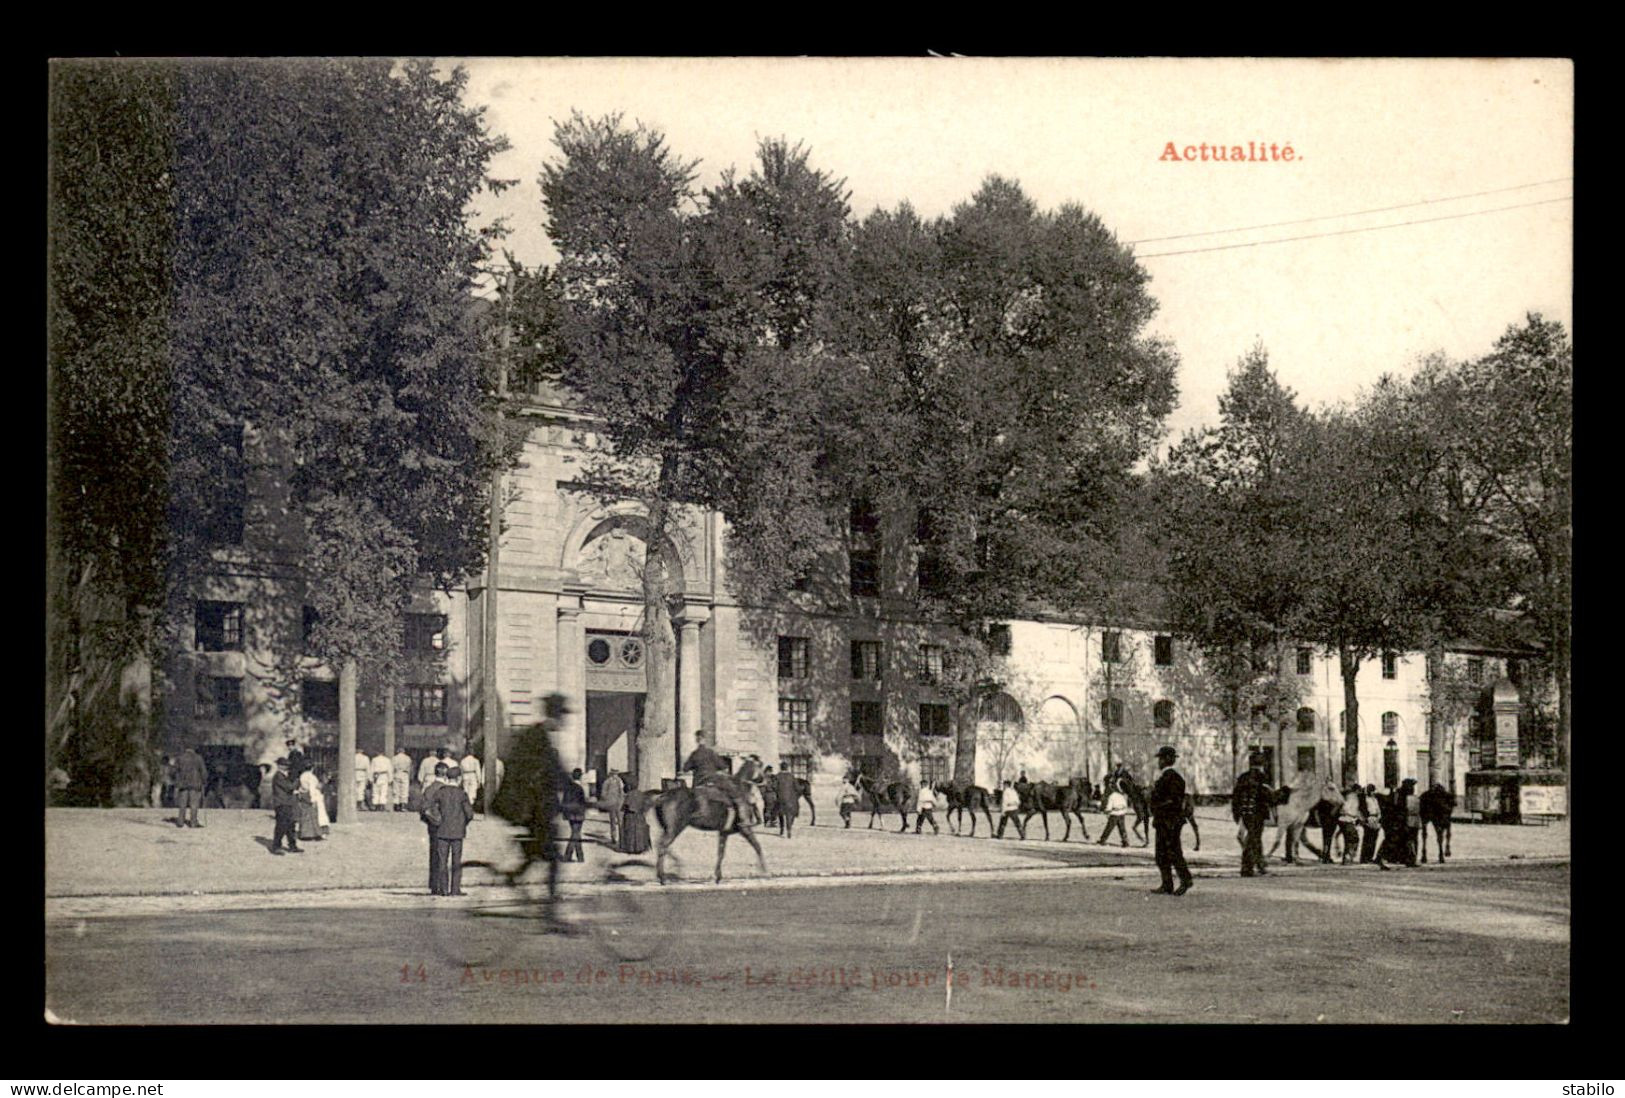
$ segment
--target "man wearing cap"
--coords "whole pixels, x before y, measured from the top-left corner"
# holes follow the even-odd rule
[[[420,819],[426,824],[429,853],[429,891],[431,895],[442,895],[447,893],[445,852],[439,841],[439,833],[444,811],[441,801],[441,795],[445,790],[449,768],[441,761],[435,764],[433,771],[421,794]]]
[[[1358,856],[1361,828],[1361,791],[1358,783],[1350,783],[1343,791],[1344,797],[1342,806],[1337,817],[1337,824],[1343,839],[1343,853],[1342,864],[1346,865],[1353,864]]]
[[[288,852],[303,853],[297,842],[298,805],[297,800],[297,786],[290,773],[291,765],[288,757],[279,757],[276,761],[276,774],[272,781],[272,804],[275,814],[275,828],[270,851],[273,855],[282,855],[282,841],[286,836]]]
[[[1238,778],[1233,791],[1232,804],[1233,819],[1241,826],[1241,876],[1248,877],[1266,873],[1262,844],[1262,831],[1268,821],[1274,793],[1267,784],[1263,773],[1264,757],[1261,752],[1251,752],[1248,759],[1249,769]]]
[[[722,758],[710,746],[710,733],[702,729],[695,732],[696,746],[682,766],[682,771],[694,773],[692,788],[702,812],[707,802],[720,804],[734,811],[736,824],[743,831],[750,827],[750,805],[743,792],[735,783]]]
[[[1157,760],[1161,769],[1150,793],[1148,802],[1156,832],[1156,860],[1162,880],[1161,887],[1154,892],[1182,895],[1191,889],[1192,877],[1183,856],[1180,835],[1184,821],[1183,810],[1186,787],[1184,779],[1173,766],[1178,754],[1172,746],[1164,746],[1157,752]],[[1173,884],[1173,874],[1178,873],[1180,884],[1176,889]]]

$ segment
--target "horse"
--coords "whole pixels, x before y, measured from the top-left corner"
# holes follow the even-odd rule
[[[1079,821],[1083,840],[1087,841],[1089,837],[1082,812],[1084,805],[1089,803],[1087,782],[1079,777],[1065,784],[1057,784],[1046,782],[1029,783],[1023,802],[1024,810],[1023,823],[1024,827],[1033,814],[1039,814],[1043,820],[1046,840],[1051,839],[1047,816],[1050,809],[1059,811],[1066,826],[1063,842],[1069,840],[1071,819],[1075,816]]]
[[[1135,814],[1133,829],[1140,838],[1142,848],[1150,843],[1150,812],[1146,791],[1131,776],[1118,779],[1119,789],[1123,792]],[[1200,852],[1200,833],[1195,811],[1194,795],[1186,792],[1181,807],[1180,828],[1188,824],[1192,828],[1194,838],[1193,851]]]
[[[871,803],[869,828],[873,828],[876,816],[892,809],[898,811],[902,821],[899,833],[906,832],[908,823],[907,807],[915,799],[916,791],[911,783],[904,780],[878,781],[868,775],[856,774],[854,783],[861,791],[868,794]]]
[[[715,880],[720,884],[722,877],[722,867],[727,839],[730,834],[741,834],[757,854],[760,868],[764,875],[768,873],[763,852],[748,822],[741,819],[734,806],[706,799],[703,804],[693,789],[685,784],[655,795],[654,811],[663,831],[657,845],[656,872],[661,884],[666,882],[665,861],[670,845],[688,827],[717,832],[718,838]]]
[[[775,813],[781,837],[790,838],[793,834],[793,824],[799,812],[800,787],[805,782],[789,774],[781,772],[765,785],[764,794],[770,791],[775,803]]]
[[[1297,847],[1300,842],[1326,864],[1332,861],[1329,841],[1324,850],[1315,846],[1304,833],[1314,820],[1335,822],[1343,804],[1343,796],[1334,782],[1328,780],[1317,786],[1310,784],[1297,789],[1283,785],[1278,792],[1276,820],[1277,834],[1269,853],[1272,857],[1285,839],[1286,844],[1285,863],[1297,865]]]
[[[992,794],[986,789],[975,784],[955,785],[948,783],[937,783],[933,788],[945,798],[947,807],[944,816],[955,836],[960,834],[964,813],[969,810],[971,826],[970,835],[975,836],[975,812],[981,810],[987,818],[990,836],[995,828],[991,813]]]
[[[1451,822],[1456,802],[1456,795],[1445,790],[1442,784],[1435,782],[1430,789],[1419,796],[1419,811],[1422,823],[1421,830],[1421,863],[1427,863],[1427,834],[1430,823],[1435,831],[1438,860],[1442,865],[1450,853]]]

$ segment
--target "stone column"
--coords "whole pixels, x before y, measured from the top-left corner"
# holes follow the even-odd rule
[[[695,732],[702,727],[702,678],[703,664],[699,633],[700,625],[710,618],[710,608],[690,605],[685,607],[679,620],[674,623],[678,630],[679,709],[678,718],[679,752],[681,758],[686,758],[695,746]]]
[[[585,766],[586,746],[586,705],[584,659],[584,639],[579,598],[560,603],[558,610],[557,631],[557,690],[565,699],[566,710],[555,733],[555,742],[562,764],[566,770]]]

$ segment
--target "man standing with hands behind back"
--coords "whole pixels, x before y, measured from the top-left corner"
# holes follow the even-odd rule
[[[1173,766],[1178,754],[1172,746],[1163,746],[1156,755],[1161,769],[1148,799],[1156,834],[1156,860],[1163,884],[1153,892],[1182,895],[1191,889],[1192,877],[1183,856],[1180,833],[1184,824],[1183,809],[1186,787],[1184,779]],[[1172,878],[1176,871],[1181,883],[1175,889]]]
[[[1251,752],[1248,759],[1249,769],[1238,778],[1234,788],[1232,803],[1233,818],[1241,826],[1241,876],[1248,877],[1266,873],[1262,848],[1262,831],[1269,818],[1273,792],[1266,784],[1263,770],[1264,756],[1258,752]]]

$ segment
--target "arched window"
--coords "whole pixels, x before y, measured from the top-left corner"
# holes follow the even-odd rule
[[[1161,729],[1168,729],[1173,727],[1174,715],[1174,703],[1169,700],[1159,700],[1153,705],[1153,719],[1154,727]]]
[[[1310,707],[1302,707],[1297,710],[1297,732],[1302,733],[1313,733],[1315,729],[1315,710]]]
[[[1103,725],[1110,727],[1122,727],[1124,722],[1124,707],[1121,699],[1112,698],[1101,701],[1101,720]]]
[[[1383,714],[1381,720],[1382,735],[1386,738],[1397,736],[1398,730],[1399,717],[1397,713],[1390,711]]]

